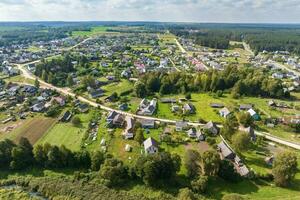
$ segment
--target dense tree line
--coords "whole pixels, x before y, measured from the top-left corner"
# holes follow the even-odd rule
[[[289,93],[284,91],[284,89],[281,80],[278,80],[270,78],[260,70],[247,68],[241,69],[234,67],[228,67],[223,71],[215,71],[211,70],[206,72],[199,73],[194,76],[186,73],[178,72],[167,73],[161,72],[154,72],[145,74],[135,86],[135,91],[138,97],[144,97],[152,93],[168,94],[173,94],[193,92],[213,92],[231,90],[233,97],[237,98],[242,95],[251,96],[260,96],[278,98],[289,97]]]
[[[258,25],[253,25],[253,27],[248,26],[242,27],[238,25],[226,26],[225,25],[222,29],[222,25],[208,26],[210,25],[196,26],[187,28],[189,25],[181,27],[171,28],[171,32],[178,36],[186,38],[190,38],[195,40],[195,43],[205,46],[213,48],[224,49],[228,49],[230,40],[237,41],[246,41],[255,52],[260,52],[264,50],[271,51],[288,51],[292,53],[300,54],[300,36],[299,38],[300,31],[299,27],[282,27],[278,26],[270,27],[269,26],[261,27]]]

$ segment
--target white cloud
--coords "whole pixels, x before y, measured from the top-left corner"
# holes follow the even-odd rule
[[[0,21],[18,21],[59,20],[66,21],[89,20],[97,20],[134,21],[140,20],[161,21],[183,21],[206,22],[294,22],[300,22],[300,0],[210,0],[0,0]]]

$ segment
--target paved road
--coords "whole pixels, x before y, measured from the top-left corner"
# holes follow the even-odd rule
[[[281,69],[284,70],[294,73],[295,75],[300,76],[300,72],[292,69],[286,66],[275,61],[271,61],[271,63],[275,65],[276,67]]]
[[[33,80],[38,79],[42,87],[52,89],[57,91],[60,93],[74,97],[76,96],[80,101],[81,101],[90,105],[91,106],[99,108],[106,111],[114,111],[121,114],[139,119],[144,119],[153,120],[170,124],[174,124],[177,122],[174,120],[144,116],[134,114],[126,112],[111,108],[95,102],[86,98],[82,96],[77,96],[72,91],[70,88],[60,88],[46,82],[37,77],[27,70],[26,66],[31,63],[36,63],[40,61],[38,60],[36,61],[24,64],[15,64],[18,68],[22,73],[22,74],[25,78]],[[268,133],[262,132],[256,132],[257,135],[260,135],[271,141],[284,145],[300,150],[300,144],[292,142],[273,136]],[[202,126],[205,124],[194,122],[188,122],[189,125],[194,126]]]

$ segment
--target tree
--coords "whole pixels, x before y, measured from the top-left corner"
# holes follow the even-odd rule
[[[196,198],[194,193],[188,188],[182,188],[184,189],[180,189],[178,195],[177,199],[180,200],[194,200],[198,199]]]
[[[237,131],[238,125],[238,123],[236,117],[233,115],[231,115],[227,117],[223,125],[223,128],[221,129],[221,133],[226,139],[230,140],[233,134]]]
[[[40,166],[44,167],[45,164],[47,160],[47,155],[44,150],[43,146],[39,144],[40,145],[35,146],[34,151],[33,149],[34,158],[37,164]]]
[[[191,93],[187,93],[185,96],[186,99],[189,100],[191,99]]]
[[[239,123],[243,125],[244,127],[248,127],[253,125],[253,121],[254,122],[252,117],[251,116],[248,112],[244,113],[240,113],[238,116],[238,119]]]
[[[104,163],[101,167],[100,172],[100,176],[104,179],[104,183],[108,186],[117,186],[123,184],[126,179],[127,175],[127,171],[123,164],[123,162],[119,160],[112,158],[108,158],[110,159],[106,159]]]
[[[274,166],[273,164],[272,175],[273,173],[275,183],[277,186],[284,187],[288,186],[294,177],[297,171],[297,157],[294,153],[290,152],[282,152],[278,153],[275,159]]]
[[[167,152],[163,152],[155,154],[143,156],[145,155],[140,156],[136,162],[135,167],[135,169],[137,176],[141,178],[146,185],[154,186],[159,180],[169,180],[173,178],[179,170],[181,161],[179,156],[175,154],[173,155]]]
[[[17,146],[10,140],[6,139],[4,141],[0,141],[0,168],[8,167],[12,159],[11,154],[12,149]]]
[[[12,160],[10,164],[10,167],[13,169],[17,170],[21,169],[26,168],[32,165],[34,160],[33,155],[33,148],[27,138],[22,137],[19,142],[19,144],[18,146],[13,148],[11,152],[11,156]]]
[[[92,153],[91,160],[91,169],[94,171],[99,171],[100,167],[103,163],[105,159],[105,157],[103,153],[104,152],[98,151],[96,151]]]
[[[200,176],[198,179],[194,180],[191,182],[191,186],[192,190],[196,193],[201,193],[205,192],[205,191],[207,187],[208,181],[208,177],[206,176]]]
[[[185,162],[186,163],[184,163],[187,170],[187,175],[190,177],[194,177],[199,175],[200,171],[200,164],[199,166],[200,159],[201,157],[199,152],[194,150],[188,150],[186,153]]]
[[[137,129],[134,139],[136,140],[134,141],[136,141],[141,145],[145,140],[143,132],[144,131],[140,128]]]
[[[235,150],[239,152],[246,151],[249,147],[250,142],[250,138],[248,134],[239,132],[237,133],[232,136],[232,144]]]
[[[81,125],[81,120],[78,116],[74,116],[76,117],[73,117],[72,122],[73,125],[78,127],[79,126]]]
[[[227,181],[236,182],[240,179],[240,176],[236,171],[233,164],[230,161],[226,160],[222,160],[220,164],[220,167],[218,172],[218,176],[222,178]]]
[[[219,169],[220,161],[220,155],[214,150],[208,150],[210,151],[206,151],[202,154],[200,163],[201,169],[202,176],[203,175],[209,176],[213,176],[217,175]]]
[[[73,79],[71,75],[68,75],[67,80],[67,84],[70,88],[71,87],[75,84],[74,83]]]
[[[141,98],[145,97],[147,93],[145,84],[140,82],[137,82],[135,85],[135,92],[137,96]]]
[[[34,84],[37,89],[41,88],[40,87],[40,83],[38,79],[36,77]]]

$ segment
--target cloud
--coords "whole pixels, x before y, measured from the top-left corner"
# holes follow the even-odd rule
[[[299,0],[208,0],[0,0],[0,21],[53,20],[75,21],[80,20],[99,20],[134,21],[140,20],[171,21],[215,22],[296,22],[300,23],[300,7]]]

